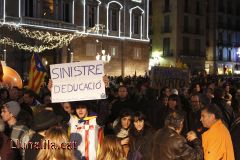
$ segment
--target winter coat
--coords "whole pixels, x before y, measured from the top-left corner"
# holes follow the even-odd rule
[[[231,134],[233,145],[235,157],[235,160],[240,160],[240,137],[239,139],[240,135],[240,117],[238,118],[237,118],[235,122],[234,122],[232,127],[231,130]]]
[[[213,124],[207,131],[202,134],[202,142],[204,153],[204,159],[207,160],[234,160],[234,154],[232,142],[230,134],[228,130],[221,120],[219,120]]]
[[[130,148],[128,156],[128,160],[135,160],[134,157],[137,151],[138,152],[140,153],[142,157],[141,160],[149,160],[151,156],[152,148],[152,139],[154,134],[154,130],[150,127],[148,126],[144,128],[143,131],[139,132],[131,132],[132,130],[130,132]]]
[[[153,144],[151,160],[202,160],[203,158],[203,151],[201,145],[200,139],[196,139],[191,142],[193,146],[193,148],[189,146],[185,138],[180,135],[174,130],[168,127],[164,127],[164,128],[157,131],[153,139]]]

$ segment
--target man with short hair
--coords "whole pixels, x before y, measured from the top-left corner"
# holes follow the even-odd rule
[[[126,109],[133,110],[134,110],[135,105],[134,104],[132,100],[128,97],[128,90],[126,86],[120,86],[118,89],[118,98],[117,100],[113,100],[113,102],[111,110],[111,114],[109,118],[110,122],[112,123],[113,121],[117,119],[121,111]]]
[[[157,131],[153,139],[153,145],[152,160],[171,160],[175,159],[194,160],[202,160],[203,158],[203,152],[201,147],[201,143],[194,132],[190,132],[187,134],[187,138],[192,144],[193,148],[189,146],[185,138],[180,135],[181,132],[183,127],[184,117],[181,113],[175,111],[170,113],[167,117],[165,121],[165,126],[164,128]]]
[[[207,131],[202,134],[202,142],[204,153],[204,159],[207,160],[234,160],[234,155],[232,142],[230,134],[228,130],[221,120],[222,114],[220,109],[215,104],[211,104],[204,107],[201,112],[201,121],[204,127],[209,128]]]
[[[193,94],[190,99],[191,101],[191,109],[189,113],[188,114],[188,122],[189,130],[192,130],[197,133],[198,137],[202,136],[201,135],[204,131],[204,129],[200,120],[201,116],[201,108],[203,108],[200,98],[199,94]]]

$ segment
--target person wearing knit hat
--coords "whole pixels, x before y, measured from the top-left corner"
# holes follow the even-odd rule
[[[8,109],[9,112],[15,117],[17,117],[18,113],[19,115],[20,110],[20,106],[18,102],[14,101],[9,101],[11,102],[8,102],[5,104]]]
[[[24,133],[28,131],[28,127],[27,127],[19,122],[18,122],[16,118],[20,111],[21,110],[20,107],[19,103],[15,101],[10,101],[4,104],[3,105],[1,109],[1,116],[4,122],[6,122],[8,126],[10,129],[5,131],[5,134],[11,138],[15,144],[19,144],[22,137],[21,137]]]

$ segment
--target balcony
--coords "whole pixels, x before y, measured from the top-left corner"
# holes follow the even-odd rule
[[[75,24],[74,26],[74,24],[61,21],[56,20],[44,19],[40,18],[24,17],[21,18],[17,17],[6,17],[6,22],[19,23],[32,25],[36,25],[48,27],[52,27],[56,28],[67,29],[76,30],[77,28]]]
[[[173,55],[173,50],[164,50],[162,56],[163,57],[173,57],[174,53]]]
[[[189,34],[204,35],[204,30],[200,28],[192,27],[182,27],[182,33]]]
[[[201,51],[197,51],[191,50],[187,51],[185,50],[181,50],[179,54],[180,57],[185,58],[194,58],[192,59],[196,58],[201,59],[205,59],[206,57],[205,53]]]

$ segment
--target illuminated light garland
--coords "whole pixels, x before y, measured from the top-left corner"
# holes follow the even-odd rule
[[[60,42],[55,44],[51,43],[47,45],[33,46],[28,45],[23,43],[14,42],[12,39],[4,37],[3,39],[0,39],[0,44],[4,44],[14,46],[12,47],[17,47],[17,48],[25,50],[31,52],[39,53],[45,51],[45,50],[49,50],[59,47],[64,47],[62,46],[67,45],[69,44],[71,40],[68,40],[70,41],[64,43]]]
[[[85,33],[80,32],[76,32],[73,34],[62,34],[58,32],[54,32],[53,34],[49,32],[39,31],[31,31],[27,29],[13,23],[7,24],[2,23],[0,26],[1,27],[5,25],[7,25],[8,29],[17,31],[21,34],[28,38],[35,39],[41,41],[46,44],[38,46],[31,46],[27,44],[23,43],[14,42],[11,38],[3,37],[3,39],[0,39],[0,44],[9,45],[10,45],[17,48],[31,52],[39,53],[44,51],[45,50],[50,50],[56,48],[61,48],[65,45],[69,45],[71,41],[75,38],[80,37],[84,37],[88,35]]]

